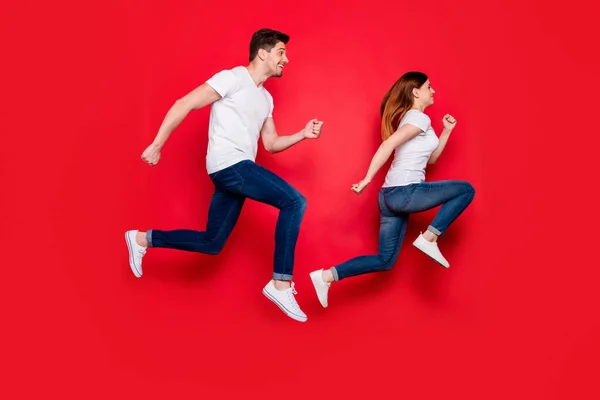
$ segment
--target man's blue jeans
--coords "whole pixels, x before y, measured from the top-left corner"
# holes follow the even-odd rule
[[[217,255],[222,249],[236,224],[246,198],[268,204],[280,209],[275,235],[275,246],[273,279],[288,281],[293,279],[294,257],[295,248],[306,205],[306,199],[295,188],[273,173],[251,161],[246,160],[209,175],[215,187],[209,210],[207,226],[204,232],[192,230],[175,230],[169,231],[149,230],[147,236],[149,247],[169,248]]]

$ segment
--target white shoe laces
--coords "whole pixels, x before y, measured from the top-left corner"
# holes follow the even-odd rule
[[[137,256],[141,261],[141,258],[145,255],[146,251],[146,249],[140,246],[137,251],[138,255]]]
[[[295,309],[299,311],[301,309],[300,308],[294,296],[295,294],[296,296],[297,292],[295,289],[295,283],[293,282],[292,281],[290,289],[287,290],[287,292],[288,298],[291,304]]]

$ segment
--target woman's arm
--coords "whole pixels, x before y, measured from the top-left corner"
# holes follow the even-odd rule
[[[423,131],[414,125],[410,124],[406,124],[400,128],[379,146],[378,150],[373,157],[366,175],[360,182],[352,186],[352,190],[358,194],[360,194],[372,180],[376,174],[387,161],[395,148],[405,143],[409,140],[415,137]]]

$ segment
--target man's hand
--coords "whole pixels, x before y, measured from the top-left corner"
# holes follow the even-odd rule
[[[157,164],[161,157],[160,151],[160,147],[154,144],[152,144],[146,148],[141,157],[143,161],[147,163],[151,166],[155,166]]]
[[[304,138],[312,139],[316,139],[320,136],[323,123],[323,121],[319,121],[318,119],[314,119],[310,121],[309,121],[303,131]]]

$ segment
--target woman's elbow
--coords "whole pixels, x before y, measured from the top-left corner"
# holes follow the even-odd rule
[[[388,157],[392,154],[395,149],[394,145],[387,141],[385,141],[380,145],[379,150],[380,152],[388,156]]]

